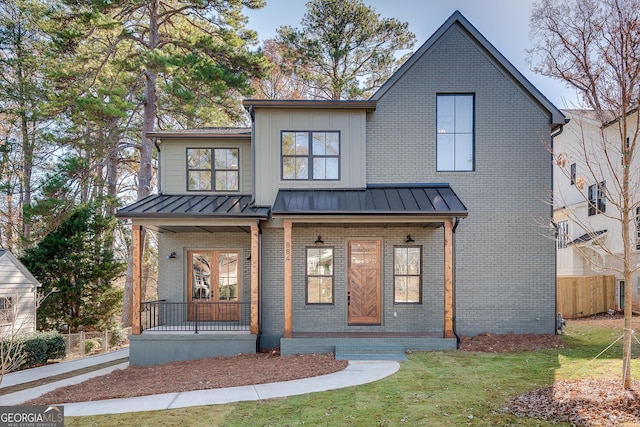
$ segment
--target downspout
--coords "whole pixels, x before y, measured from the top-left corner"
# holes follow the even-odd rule
[[[154,137],[153,140],[154,145],[156,148],[158,152],[158,157],[157,162],[158,160],[157,176],[157,180],[158,194],[162,194],[161,183],[161,169],[162,169],[160,164],[161,160],[161,151],[159,145],[157,141],[157,137]]]
[[[452,229],[452,240],[453,262],[453,274],[452,287],[453,311],[452,316],[453,328],[453,332],[456,338],[457,349],[461,349],[461,340],[456,330],[456,278],[455,280],[456,273],[456,269],[455,262],[456,264],[455,243],[455,233],[460,221],[460,217],[454,217],[454,223]]]
[[[260,222],[258,219],[258,255],[257,253],[258,259],[259,274],[258,281],[259,281],[258,286],[259,291],[258,300],[258,318],[259,326],[258,333],[256,339],[256,349],[257,353],[261,353],[261,348],[260,341],[262,333],[262,283],[263,285],[262,277],[263,273],[262,262],[262,229],[260,226]]]
[[[252,198],[251,203],[255,203],[256,173],[256,164],[255,141],[255,111],[252,104],[248,109],[249,114],[251,119],[251,157],[252,167],[251,165],[252,173],[252,183],[251,194]]]
[[[554,138],[562,134],[565,125],[569,123],[570,119],[565,118],[565,123],[552,130],[558,129],[557,131],[551,134],[550,139],[552,160],[551,163],[551,177],[552,181],[551,198],[552,201],[550,209],[551,224],[554,226],[557,239],[558,231],[557,225],[554,220],[554,208],[555,208],[553,188],[554,178],[553,158],[554,148]],[[555,281],[554,286],[554,334],[558,334],[556,313],[558,313],[557,290],[557,250],[556,248],[553,264]]]

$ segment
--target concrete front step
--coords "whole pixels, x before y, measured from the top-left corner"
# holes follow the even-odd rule
[[[349,344],[345,345],[335,345],[335,360],[407,360],[405,353],[405,347],[401,345],[368,345]]]

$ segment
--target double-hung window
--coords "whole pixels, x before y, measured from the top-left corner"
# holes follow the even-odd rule
[[[340,132],[336,131],[282,131],[281,136],[282,170],[282,180],[340,180]]]
[[[330,247],[309,247],[306,251],[306,259],[307,263],[306,274],[306,304],[333,304],[333,300],[334,249]]]
[[[569,242],[569,224],[568,220],[567,220],[557,222],[557,248],[562,249],[567,247]]]
[[[421,273],[422,246],[398,246],[394,248],[394,303],[421,303]]]
[[[188,185],[188,191],[211,191],[230,192],[239,191],[239,149],[235,148],[187,148],[187,155]]]
[[[437,124],[436,147],[437,155],[437,171],[473,171],[475,166],[474,155],[474,94],[438,94],[437,99]]]
[[[597,214],[606,212],[606,199],[604,193],[606,188],[605,185],[605,181],[602,181],[598,184],[593,184],[588,187],[588,198],[589,202],[588,211],[588,216],[592,216]]]
[[[12,297],[0,297],[0,324],[10,324],[14,322],[14,312],[13,301]]]

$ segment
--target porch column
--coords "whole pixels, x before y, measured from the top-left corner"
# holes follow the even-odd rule
[[[289,221],[285,221],[284,224],[284,338],[292,338],[292,223]]]
[[[444,334],[444,338],[454,338],[455,336],[453,329],[453,222],[449,221],[445,221],[444,224]]]
[[[132,334],[135,335],[141,334],[141,288],[142,266],[142,227],[139,225],[132,225],[132,307]]]
[[[259,269],[259,229],[257,225],[252,225],[251,228],[251,309],[250,332],[253,334],[259,334]]]

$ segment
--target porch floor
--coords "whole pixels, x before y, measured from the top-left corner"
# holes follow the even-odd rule
[[[293,338],[369,338],[442,338],[442,334],[422,332],[360,332],[293,332]]]

